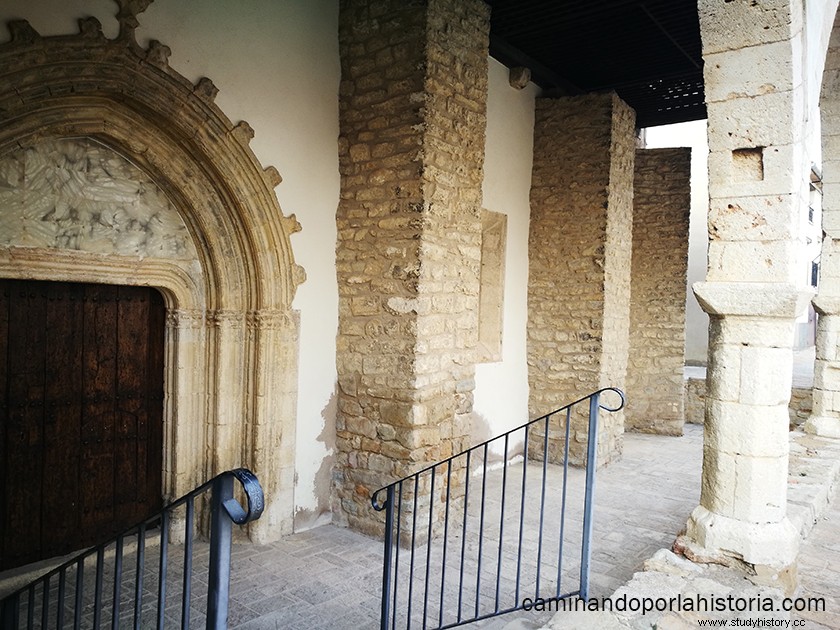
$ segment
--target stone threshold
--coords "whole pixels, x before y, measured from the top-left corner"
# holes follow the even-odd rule
[[[785,594],[780,587],[753,584],[750,574],[741,569],[712,564],[697,564],[675,554],[669,549],[660,549],[629,582],[615,591],[611,598],[615,610],[584,611],[560,611],[543,628],[547,630],[586,630],[593,628],[612,630],[631,628],[635,630],[649,629],[672,630],[696,628],[700,619],[732,620],[763,619],[780,621],[779,627],[785,627],[786,620],[801,619],[796,614],[779,610],[763,612],[745,610],[741,612],[727,610],[708,612],[681,610],[650,611],[646,613],[616,610],[624,602],[648,598],[652,601],[682,597],[683,601],[714,597],[759,598],[763,603],[772,600],[776,609]],[[823,517],[832,501],[840,474],[840,439],[817,437],[797,430],[791,432],[788,492],[788,517],[800,533],[801,541],[805,541],[816,523]],[[792,596],[804,596],[801,587]]]

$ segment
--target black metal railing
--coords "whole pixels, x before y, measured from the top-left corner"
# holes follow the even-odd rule
[[[624,407],[624,394],[616,388],[606,388],[377,490],[372,495],[373,508],[386,511],[380,629],[412,628],[435,629],[450,628],[526,608],[528,602],[559,600],[573,597],[588,598],[599,409],[614,412]],[[615,408],[601,405],[601,394],[612,391],[621,401]],[[570,462],[584,468],[569,468]]]
[[[191,623],[215,630],[227,628],[232,532],[232,523],[241,525],[259,518],[264,508],[263,491],[256,477],[247,469],[236,469],[219,475],[169,505],[158,514],[127,530],[110,541],[89,549],[0,601],[0,618],[3,630],[26,629],[100,628],[105,624],[111,628],[189,628]],[[209,500],[210,536],[209,545],[196,540],[196,503]],[[234,496],[234,480],[239,480],[248,508],[243,508]],[[195,582],[207,584],[206,603],[201,595],[193,597],[193,586]],[[205,604],[203,609],[196,606],[196,600]],[[202,554],[210,555],[197,561]]]

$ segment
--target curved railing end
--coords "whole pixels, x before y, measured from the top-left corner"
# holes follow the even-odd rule
[[[604,410],[610,412],[616,412],[624,408],[626,402],[626,398],[624,393],[621,389],[614,387],[610,386],[602,389],[595,393],[599,395],[603,393],[608,391],[613,392],[618,395],[620,400],[620,404],[616,407],[610,407],[600,403],[599,399],[599,407]]]
[[[240,505],[236,499],[229,499],[223,502],[224,507],[233,522],[240,525],[260,519],[265,507],[265,502],[263,490],[255,474],[246,468],[237,468],[222,474],[233,476],[241,485],[247,500],[247,510]]]

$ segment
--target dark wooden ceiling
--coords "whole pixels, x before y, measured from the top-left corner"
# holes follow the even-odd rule
[[[637,126],[645,127],[706,118],[704,98],[701,46],[696,0],[489,0],[491,7],[491,55],[508,66],[525,66],[530,68],[533,80],[550,94],[576,94],[613,89],[637,112]]]

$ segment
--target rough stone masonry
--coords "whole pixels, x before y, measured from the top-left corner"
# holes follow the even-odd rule
[[[538,99],[536,105],[529,247],[528,328],[529,414],[534,419],[605,386],[624,387],[629,346],[631,248],[633,223],[633,177],[635,153],[635,113],[614,94],[588,94],[582,96]],[[598,464],[603,464],[620,455],[624,420],[623,413],[603,414],[598,443]],[[585,415],[574,415],[570,439],[570,462],[584,464],[587,439]],[[549,460],[561,461],[564,437],[558,424],[549,427]],[[532,433],[535,445],[542,441],[539,429]]]
[[[627,377],[626,429],[670,435],[682,435],[684,419],[685,295],[688,255],[691,149],[670,148],[666,149],[641,149],[636,152],[634,188],[631,303],[630,318],[630,347]]]
[[[339,292],[337,460],[335,479],[337,520],[364,532],[381,533],[382,525],[369,503],[372,490],[467,447],[473,398],[475,347],[477,342],[481,231],[481,188],[485,145],[489,8],[479,0],[430,0],[422,2],[348,0],[340,4],[340,46],[342,73],[340,92],[340,147],[341,197],[337,214],[337,269]],[[452,476],[453,487],[463,476],[456,471]]]

